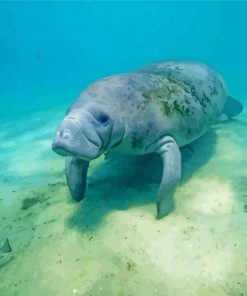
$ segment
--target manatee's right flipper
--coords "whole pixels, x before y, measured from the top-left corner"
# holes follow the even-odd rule
[[[156,145],[156,149],[154,151],[160,155],[163,161],[163,174],[158,194],[157,203],[157,218],[161,218],[168,214],[174,207],[174,203],[173,196],[177,185],[181,177],[181,154],[178,146],[175,140],[170,136],[166,136],[158,141]]]
[[[75,201],[79,202],[83,199],[86,188],[86,184],[87,172],[89,164],[89,162],[87,161],[70,156],[69,155],[66,159],[65,164],[66,177],[68,186],[72,197]]]
[[[243,108],[243,106],[240,101],[237,100],[229,96],[228,97],[228,98],[225,105],[223,111],[222,109],[222,113],[226,115],[228,118],[228,119],[232,118],[232,117],[237,115],[242,112]]]
[[[8,253],[12,252],[12,249],[9,242],[8,237],[5,242],[1,248],[0,249],[0,254],[3,253]]]

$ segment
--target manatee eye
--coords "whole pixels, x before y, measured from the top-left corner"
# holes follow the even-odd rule
[[[107,124],[107,123],[109,119],[109,118],[108,114],[107,114],[103,112],[98,112],[100,113],[94,114],[95,119],[99,122],[103,124]]]

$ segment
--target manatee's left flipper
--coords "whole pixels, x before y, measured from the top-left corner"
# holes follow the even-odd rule
[[[157,142],[155,152],[160,155],[163,161],[163,174],[158,194],[157,203],[157,218],[161,218],[168,214],[174,207],[174,202],[173,197],[176,187],[176,186],[179,181],[181,177],[181,154],[178,146],[175,140],[170,136],[166,136]]]
[[[68,186],[72,197],[75,201],[79,202],[83,199],[86,188],[86,181],[89,162],[87,161],[70,156],[69,155],[66,159],[65,164],[66,177]]]

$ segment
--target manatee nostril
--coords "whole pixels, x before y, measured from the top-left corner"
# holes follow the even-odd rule
[[[58,131],[58,136],[63,139],[68,139],[70,136],[70,132],[66,130],[64,131]]]

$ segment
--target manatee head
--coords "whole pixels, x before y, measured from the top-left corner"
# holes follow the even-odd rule
[[[58,128],[55,135],[52,146],[53,150],[60,155],[65,156],[72,156],[89,161],[96,158],[102,154],[109,145],[113,142],[115,137],[113,131],[114,122],[107,112],[100,106],[90,106],[72,109],[67,114],[67,115],[61,123]]]

